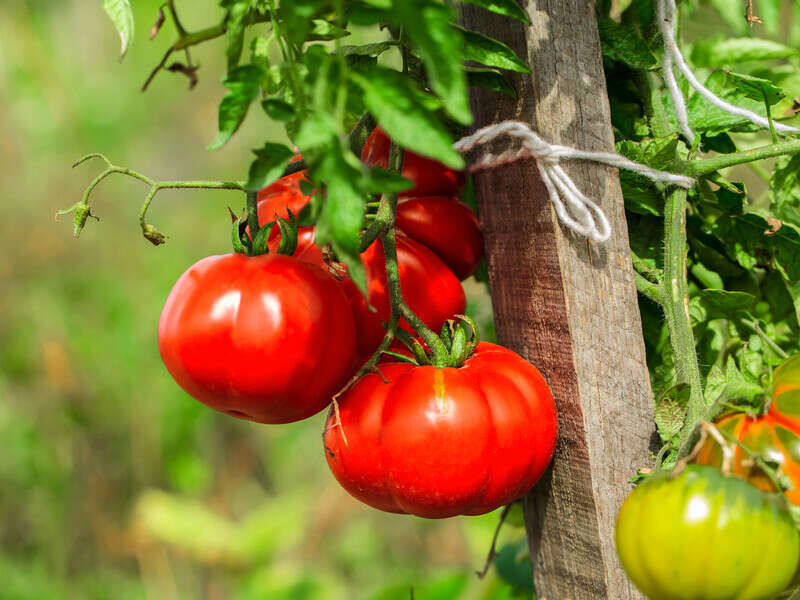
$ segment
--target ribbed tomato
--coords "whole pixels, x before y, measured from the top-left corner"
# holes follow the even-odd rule
[[[621,507],[616,524],[616,547],[624,569],[637,588],[653,600],[766,600],[774,598],[790,583],[797,568],[800,551],[800,535],[780,496],[763,493],[739,477],[727,477],[713,467],[690,465],[675,478],[666,473],[650,477],[632,492]]]
[[[331,410],[323,437],[327,461],[339,483],[355,498],[381,510],[431,518],[483,514],[516,500],[536,483],[551,460],[557,436],[557,413],[550,390],[539,371],[513,351],[482,341],[461,368],[441,368],[389,362],[381,365],[381,374],[366,374],[338,399],[340,424]]]
[[[325,270],[297,258],[276,254],[250,257],[240,254],[206,257],[191,267],[180,277],[170,293],[161,315],[158,330],[159,346],[164,363],[173,377],[190,395],[213,408],[234,416],[264,423],[287,423],[308,417],[323,409],[352,373],[356,359],[356,344],[353,317],[345,295],[338,284]]]
[[[415,187],[399,194],[399,197],[458,196],[463,188],[466,178],[464,172],[451,169],[436,161],[407,150],[404,154],[401,174],[415,183]],[[391,142],[387,134],[379,128],[375,128],[368,138],[362,151],[362,159],[366,164],[387,168]]]
[[[768,413],[760,417],[750,417],[740,412],[722,416],[715,421],[716,427],[740,442],[745,447],[768,462],[777,464],[783,474],[787,476],[794,488],[785,493],[792,504],[800,505],[800,354],[787,360],[776,369],[773,375],[773,394]],[[761,490],[776,491],[773,483],[754,461],[749,453],[736,444],[732,449],[734,453],[731,469],[733,474],[745,478]],[[718,468],[722,467],[723,455],[720,446],[713,438],[708,438],[695,459],[698,464],[714,465]]]
[[[800,506],[800,434],[795,430],[770,414],[757,418],[750,417],[742,413],[723,416],[715,422],[716,427],[742,443],[746,448],[770,462],[778,464],[781,470],[793,484],[794,489],[788,491],[787,496],[792,503]],[[775,492],[775,486],[744,449],[736,445],[732,448],[734,456],[731,466],[731,474],[745,478],[760,489]],[[698,464],[709,465],[721,468],[723,461],[722,449],[714,439],[709,437],[705,442],[695,460]]]

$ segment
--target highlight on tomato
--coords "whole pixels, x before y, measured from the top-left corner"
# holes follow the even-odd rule
[[[518,499],[537,482],[552,459],[558,428],[556,408],[550,391],[540,371],[513,351],[494,344],[480,341],[466,359],[443,367],[386,361],[379,365],[380,373],[366,374],[338,398],[338,411],[330,410],[324,434],[324,448],[328,465],[339,483],[355,498],[379,510],[431,518],[484,514]],[[458,341],[452,347],[462,347]]]
[[[638,589],[652,600],[765,600],[775,598],[793,580],[800,555],[800,535],[781,495],[762,492],[739,477],[727,476],[711,466],[690,465],[676,476],[664,473],[649,477],[630,494],[619,511],[616,526],[616,547],[623,568]]]
[[[338,283],[325,269],[301,259],[275,252],[253,256],[237,253],[204,258],[188,269],[176,282],[164,306],[158,326],[159,347],[164,364],[173,377],[191,396],[215,409],[234,416],[263,423],[288,423],[306,418],[324,409],[354,370],[356,358],[355,326],[347,298]],[[264,245],[266,232],[252,241],[253,246]],[[239,242],[248,240],[247,236],[240,236]]]

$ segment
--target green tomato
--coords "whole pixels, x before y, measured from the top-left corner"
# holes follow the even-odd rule
[[[800,535],[781,497],[761,492],[739,477],[727,477],[713,467],[690,465],[674,479],[666,474],[654,476],[644,482],[629,495],[620,510],[616,526],[617,551],[625,571],[637,587],[653,600],[766,600],[774,598],[791,582],[800,558]]]

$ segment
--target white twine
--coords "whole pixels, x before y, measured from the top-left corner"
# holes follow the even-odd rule
[[[694,141],[695,135],[688,123],[688,113],[684,97],[679,88],[673,70],[673,64],[677,66],[680,71],[692,87],[711,104],[729,113],[743,117],[760,126],[769,128],[769,120],[754,112],[734,105],[720,98],[699,82],[689,67],[678,46],[675,35],[675,27],[677,8],[674,0],[658,0],[658,15],[659,25],[664,41],[664,54],[662,64],[665,81],[674,105],[677,120],[681,131],[690,141]],[[798,132],[800,129],[777,122],[772,122],[776,131],[789,132]]]
[[[517,121],[506,121],[484,127],[456,142],[453,148],[462,153],[467,152],[477,146],[489,143],[502,136],[510,136],[521,140],[522,148],[505,152],[497,156],[487,154],[469,167],[471,172],[503,165],[525,158],[533,157],[536,161],[540,174],[559,219],[568,229],[598,242],[604,242],[611,236],[610,224],[603,210],[592,200],[582,193],[560,164],[562,160],[580,159],[601,163],[636,172],[652,180],[687,188],[694,187],[695,179],[658,170],[630,160],[616,153],[592,152],[546,143],[527,124]]]

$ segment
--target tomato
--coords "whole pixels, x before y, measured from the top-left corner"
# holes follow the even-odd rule
[[[800,432],[800,355],[795,355],[782,363],[773,373],[773,393],[769,413],[775,418],[780,420],[795,431]]]
[[[432,329],[439,332],[445,321],[465,311],[466,299],[458,278],[443,260],[431,249],[398,231],[396,237],[400,281],[406,303]],[[361,256],[366,275],[369,303],[376,311],[370,310],[362,294],[348,277],[340,283],[350,302],[356,325],[358,354],[364,360],[376,350],[386,332],[381,323],[390,320],[390,306],[382,245],[376,241]],[[281,190],[271,193],[264,193],[258,206],[259,220],[262,224],[274,220],[275,215],[286,218],[289,209],[296,215],[308,201],[308,197]],[[316,265],[325,266],[321,251],[314,243],[314,231],[312,227],[300,227],[298,235],[298,245],[295,256]],[[276,227],[270,237],[272,249],[276,248],[280,239]],[[444,199],[462,207],[469,212],[469,208],[455,200]],[[470,222],[461,212],[456,221]],[[471,260],[462,258],[460,265],[464,266]],[[404,319],[400,325],[410,330]]]
[[[650,477],[632,492],[621,507],[616,523],[616,546],[623,567],[634,584],[652,600],[765,600],[773,598],[789,584],[797,568],[800,551],[800,537],[792,519],[779,496],[762,492],[738,477],[727,477],[713,467],[690,465],[675,478],[665,474]]]
[[[415,188],[399,193],[399,197],[410,196],[420,197],[425,196],[458,196],[465,182],[465,172],[451,169],[436,161],[419,155],[410,151],[405,151],[401,174],[415,183]],[[387,167],[391,142],[390,138],[379,128],[375,128],[368,138],[362,152],[362,160],[369,165]]]
[[[396,216],[396,227],[412,238],[426,246],[439,256],[456,275],[460,279],[465,279],[475,272],[483,256],[483,238],[476,217],[469,207],[452,197],[434,196],[435,197],[401,199],[398,204]]]
[[[790,479],[794,489],[787,491],[787,497],[793,504],[800,505],[800,433],[771,414],[758,418],[752,418],[740,412],[722,417],[715,422],[716,427],[740,442],[751,451],[769,461],[778,464],[781,471]],[[755,463],[748,452],[737,445],[733,447],[734,457],[731,466],[731,473],[744,478],[760,489],[773,492],[777,490],[769,478]],[[694,460],[699,464],[711,465],[721,469],[723,461],[722,449],[714,439],[709,437]]]
[[[293,257],[276,254],[249,257],[238,253],[204,258],[183,273],[172,289],[162,312],[158,329],[159,346],[162,358],[170,374],[191,396],[213,408],[231,415],[263,423],[287,423],[308,417],[323,409],[351,374],[354,367],[356,346],[354,322],[346,297],[335,280],[321,268]]]
[[[324,445],[328,464],[340,484],[356,499],[381,510],[431,518],[483,514],[516,500],[536,483],[551,460],[557,438],[557,413],[550,390],[539,371],[513,351],[483,341],[460,368],[423,366],[394,362],[381,364],[381,374],[368,374],[361,378],[338,399],[340,426],[333,410],[329,413],[324,435]]]

